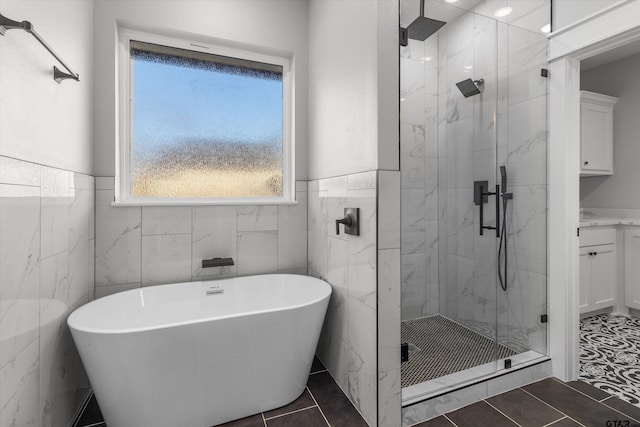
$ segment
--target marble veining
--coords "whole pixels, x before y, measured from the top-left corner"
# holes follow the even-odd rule
[[[89,301],[93,294],[93,256],[94,179],[89,176],[0,156],[0,241],[0,384],[0,425],[31,426],[47,426],[68,425],[89,385],[66,326],[65,319],[75,308]]]

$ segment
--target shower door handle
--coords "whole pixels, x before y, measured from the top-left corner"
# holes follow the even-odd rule
[[[495,192],[495,199],[496,221],[496,238],[500,238],[500,196],[499,198],[500,192],[500,187],[497,183],[496,185]]]
[[[500,214],[499,210],[500,206],[499,201],[499,185],[496,185],[495,192],[484,192],[484,186],[481,184],[479,185],[480,190],[479,217],[479,234],[484,236],[484,229],[496,230],[496,237],[499,238],[500,236]],[[489,196],[494,194],[495,198],[496,218],[496,226],[484,226],[484,209],[483,207],[484,203],[482,199],[485,196]]]

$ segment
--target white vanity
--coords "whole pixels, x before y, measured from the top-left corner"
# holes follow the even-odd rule
[[[588,313],[611,307],[614,312],[627,313],[629,308],[640,311],[640,214],[638,218],[606,216],[593,216],[580,222],[580,314]]]

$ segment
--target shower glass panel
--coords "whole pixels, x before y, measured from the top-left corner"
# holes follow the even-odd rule
[[[402,365],[403,404],[414,403],[418,399],[543,358],[547,351],[546,325],[542,317],[546,312],[546,202],[547,81],[539,71],[546,66],[546,37],[540,30],[550,17],[549,0],[514,2],[510,17],[495,18],[497,3],[505,7],[511,2],[467,1],[465,9],[435,0],[424,0],[424,17],[446,23],[422,41],[409,33],[408,45],[400,47],[402,321],[401,334],[410,356]],[[416,26],[422,21],[420,0],[401,0],[400,27]]]

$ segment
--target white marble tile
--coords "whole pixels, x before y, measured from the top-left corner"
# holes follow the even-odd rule
[[[538,186],[514,186],[510,188],[514,195],[507,207],[507,226],[509,247],[508,254],[508,263],[511,268],[521,269],[546,275],[547,269],[547,259],[546,255],[547,247],[547,187],[543,185]]]
[[[447,316],[457,321],[472,320],[474,311],[473,310],[473,268],[474,264],[473,259],[452,255],[447,255],[447,275],[446,279],[447,295]]]
[[[395,427],[401,424],[401,402],[400,379],[400,368],[397,369],[378,373],[379,398],[378,407],[379,417],[377,426],[384,427]]]
[[[348,252],[348,242],[334,237],[329,237],[327,240],[327,280],[334,289],[337,288],[346,295],[348,292],[348,269],[349,265]]]
[[[509,76],[509,104],[512,105],[527,100],[545,95],[548,89],[548,79],[540,76],[540,69],[546,67],[547,45],[547,40],[544,34],[533,32],[512,26],[508,26],[509,54],[508,58]]]
[[[140,263],[141,247],[141,209],[137,207],[112,207],[113,194],[112,190],[96,190],[96,263],[95,268],[96,286],[132,283],[139,283],[141,279]]]
[[[33,186],[40,186],[41,178],[40,165],[2,156],[0,156],[0,184],[9,184]]]
[[[488,75],[496,73],[497,61],[497,26],[495,20],[481,15],[473,15],[474,26],[473,31],[473,40],[472,38],[474,52],[473,69],[474,76],[482,76],[486,84]],[[484,91],[483,96],[480,102],[487,102]]]
[[[346,197],[348,189],[348,176],[346,175],[344,176],[334,177],[321,180],[321,188],[324,184],[328,193],[328,198],[341,198]]]
[[[425,72],[424,61],[404,58],[401,58],[400,77],[400,97],[406,99],[413,97],[424,98],[425,88]]]
[[[45,258],[63,251],[67,251],[69,247],[68,232],[70,227],[69,218],[69,212],[72,201],[70,186],[70,172],[63,170],[46,167],[41,167],[41,178],[42,182],[41,189],[41,256]]]
[[[332,287],[332,296],[330,301],[325,324],[325,334],[328,333],[346,340],[348,331],[347,326],[347,300],[349,292],[348,285],[348,245],[346,241],[330,237],[328,240],[328,265],[327,280]]]
[[[70,188],[75,189],[89,190],[94,191],[95,188],[94,179],[92,176],[80,173],[75,172],[71,172],[70,177],[70,185],[69,183]]]
[[[308,181],[296,181],[295,184],[295,189],[296,193],[301,192],[307,192],[308,190]]]
[[[359,410],[365,420],[371,425],[376,425],[377,409],[377,376],[376,355],[377,351],[376,342],[376,311],[352,297],[348,297],[347,302],[349,356],[348,361],[348,380],[349,384],[348,395],[350,399]]]
[[[540,323],[540,316],[547,313],[547,275],[533,273],[517,269],[514,276],[515,280],[512,284],[512,288],[508,289],[508,298],[506,334],[506,344],[517,350],[523,351],[532,350],[542,354],[547,352],[547,324]]]
[[[350,190],[347,204],[351,207],[359,207],[360,236],[347,235],[348,247],[348,279],[350,296],[364,303],[375,310],[376,304],[376,281],[377,239],[376,201],[375,194],[369,194],[369,190]]]
[[[38,337],[38,305],[40,278],[40,188],[34,187],[0,184],[0,256],[0,335],[3,341],[0,347],[0,367],[4,366],[30,343]]]
[[[95,239],[89,240],[88,251],[88,266],[89,264],[88,273],[88,301],[91,301],[95,299]]]
[[[60,309],[65,310],[70,298],[70,292],[68,272],[69,260],[69,256],[68,252],[62,252],[50,257],[42,259],[41,263],[40,282],[40,290],[41,310],[48,301],[56,301],[62,303]],[[86,297],[86,286],[78,292],[84,291]]]
[[[487,388],[486,383],[479,383],[453,392],[406,407],[402,408],[402,426],[407,427],[425,420],[427,420],[443,414],[463,407],[481,400],[487,397]]]
[[[142,270],[141,274],[142,282],[142,286],[147,286],[156,284],[177,283],[185,282],[191,280],[191,235],[187,234],[179,234],[175,235],[162,235],[142,236],[142,250],[141,254]]]
[[[142,207],[142,235],[182,234],[189,234],[192,230],[192,207],[145,207]]]
[[[474,219],[474,216],[478,210],[473,203],[473,189],[447,190],[447,253],[469,258],[473,258],[473,247],[474,235],[476,231]],[[488,214],[485,221],[490,224],[491,219]]]
[[[511,25],[544,35],[541,31],[542,26],[551,23],[551,0],[508,0],[509,6],[513,8],[513,12],[507,16],[507,22]]]
[[[278,225],[278,210],[277,206],[238,206],[238,218],[237,223],[238,231],[269,231],[276,230]]]
[[[233,274],[238,271],[237,246],[237,208],[232,206],[193,207],[192,234],[192,276],[196,277],[203,276],[224,275]],[[202,259],[210,259],[217,257],[232,257],[237,265],[202,269],[201,264]]]
[[[238,275],[247,275],[273,273],[277,272],[278,264],[278,258],[277,254],[278,244],[278,236],[277,231],[257,231],[253,232],[238,232]]]
[[[39,342],[35,340],[10,362],[0,369],[0,409],[0,426],[24,426],[35,427],[40,426],[39,387]]]
[[[402,188],[407,188],[422,189],[425,185],[425,128],[423,124],[419,124],[401,123],[401,162]]]
[[[67,293],[58,283],[53,298],[41,298],[40,333],[40,400],[41,426],[52,426],[65,425],[74,415],[81,402],[83,396],[75,391],[83,388],[88,389],[89,385],[83,367],[66,323],[68,315],[87,300],[87,288],[81,288],[69,289]],[[45,260],[42,265],[44,270]],[[48,259],[59,257],[55,256]]]
[[[87,288],[89,282],[93,283],[93,275],[90,276],[90,268],[94,263],[94,259],[90,255],[89,250],[89,246],[94,244],[93,240],[90,241],[90,228],[91,218],[94,214],[93,201],[93,189],[74,189],[74,197],[70,207],[69,214],[70,229],[68,233],[69,261],[69,286],[74,288],[79,287]]]
[[[400,246],[401,206],[400,199],[400,174],[396,171],[379,171],[378,208],[378,249],[399,248]]]
[[[472,188],[473,184],[473,117],[447,125],[447,184],[448,188]]]
[[[328,225],[328,205],[327,198],[321,196],[321,192],[308,192],[308,273],[314,277],[327,278],[327,247]]]
[[[319,191],[319,180],[312,180],[307,182],[307,191],[312,192],[312,191],[317,192]]]
[[[109,295],[133,289],[141,288],[141,283],[132,283],[128,284],[115,285],[99,286],[95,286],[95,299],[101,298]]]
[[[377,171],[370,171],[366,172],[352,174],[347,176],[347,190],[356,190],[373,189],[377,188],[377,178],[378,174]]]
[[[114,177],[95,177],[95,189],[98,190],[114,190],[115,186],[115,182]]]
[[[377,308],[378,324],[378,364],[380,395],[382,403],[400,392],[400,384],[391,381],[387,375],[392,377],[400,372],[400,362],[397,357],[400,347],[401,298],[400,281],[400,251],[396,249],[387,249],[378,251],[378,304]],[[380,374],[385,372],[384,381],[380,382]]]
[[[347,370],[348,362],[348,346],[343,338],[326,333],[324,329],[320,337],[317,350],[317,354],[323,364],[331,374],[332,377],[341,389],[345,395],[348,388],[348,374]]]
[[[278,271],[282,272],[286,270],[299,269],[303,268],[306,273],[307,266],[307,217],[308,213],[307,192],[296,192],[297,205],[288,205],[278,206]]]

